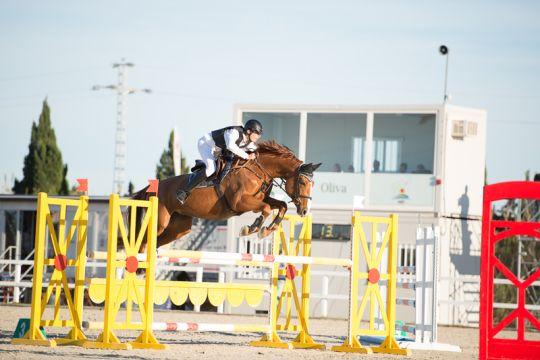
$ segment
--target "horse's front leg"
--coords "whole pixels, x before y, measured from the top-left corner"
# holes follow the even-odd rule
[[[240,212],[246,212],[250,211],[257,212],[261,213],[250,226],[243,226],[240,232],[240,236],[246,236],[255,233],[259,232],[265,220],[271,215],[272,209],[270,205],[266,203],[262,200],[247,195],[242,197],[236,205],[234,209]]]
[[[283,219],[287,210],[287,205],[285,202],[269,197],[265,198],[265,202],[269,204],[272,209],[278,209],[278,212],[271,223],[268,227],[262,226],[258,234],[260,238],[266,237],[276,230],[279,225]]]

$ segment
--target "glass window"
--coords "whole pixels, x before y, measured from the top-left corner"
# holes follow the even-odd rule
[[[434,174],[435,114],[374,114],[373,153],[371,183],[370,203],[376,205],[434,206]]]
[[[358,173],[363,172],[362,166],[363,158],[363,142],[365,141],[366,125],[366,114],[315,114],[308,114],[307,123],[307,135],[306,162],[323,162],[318,171],[327,172],[337,172]]]
[[[434,164],[435,118],[435,114],[374,114],[373,153],[372,172],[393,172],[421,174],[433,174]]]
[[[261,140],[274,140],[279,143],[288,147],[298,156],[299,146],[300,113],[277,113],[255,112],[244,112],[242,116],[242,123],[244,123],[251,119],[255,119],[261,122],[264,130],[263,135]]]
[[[315,173],[314,178],[315,182],[313,194],[313,203],[328,204],[343,204],[352,205],[356,196],[363,197],[364,191],[364,177],[363,164],[367,114],[319,113],[307,113],[307,128],[306,161],[316,163],[322,162],[321,167]]]

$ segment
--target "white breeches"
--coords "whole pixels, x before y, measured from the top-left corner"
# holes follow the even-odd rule
[[[215,172],[216,168],[216,160],[214,156],[214,151],[215,145],[214,141],[206,136],[205,136],[198,140],[198,149],[202,160],[206,166],[206,176],[209,177]]]

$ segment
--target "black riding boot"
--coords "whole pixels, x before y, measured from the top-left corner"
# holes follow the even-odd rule
[[[232,166],[233,158],[232,156],[229,156],[225,157],[225,164],[220,176],[219,181],[220,183],[224,178],[230,171]]]
[[[206,176],[205,169],[203,168],[189,175],[188,182],[184,187],[178,190],[176,195],[179,202],[182,204],[186,201],[192,190],[205,180]]]

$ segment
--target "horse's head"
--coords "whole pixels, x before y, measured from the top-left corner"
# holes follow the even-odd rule
[[[297,208],[298,215],[305,216],[309,212],[311,203],[311,197],[313,185],[313,173],[322,164],[312,164],[314,163],[303,164],[294,154],[290,149],[272,140],[260,143],[258,148],[259,160],[262,168],[273,178],[282,178],[285,182],[285,191]]]
[[[310,210],[312,197],[313,179],[313,173],[322,163],[315,164],[309,163],[307,164],[303,164],[299,166],[294,175],[285,180],[285,189],[287,193],[291,198],[296,207],[298,215],[303,216],[307,215]]]

